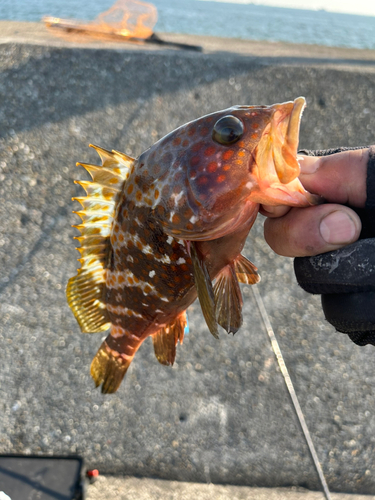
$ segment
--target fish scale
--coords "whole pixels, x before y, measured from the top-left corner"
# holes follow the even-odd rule
[[[219,336],[218,324],[228,332],[234,333],[241,327],[243,301],[239,283],[254,284],[260,280],[256,267],[240,253],[257,215],[260,203],[275,205],[308,206],[319,202],[319,197],[306,192],[298,179],[300,169],[297,159],[299,125],[305,102],[302,96],[291,102],[269,106],[237,106],[205,116],[182,126],[164,137],[135,159],[116,151],[111,152],[93,145],[102,159],[102,166],[81,164],[91,175],[93,182],[79,181],[88,196],[75,199],[81,204],[82,210],[76,212],[83,221],[76,227],[82,234],[76,239],[80,242],[81,266],[76,276],[69,280],[67,291],[68,303],[84,333],[111,330],[92,361],[91,374],[97,386],[101,385],[104,393],[116,392],[141,343],[148,337],[152,337],[156,357],[161,364],[172,365],[176,355],[176,344],[182,342],[187,322],[186,309],[198,296],[208,328],[215,337]]]

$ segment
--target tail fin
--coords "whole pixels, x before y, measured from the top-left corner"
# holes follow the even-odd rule
[[[106,341],[104,341],[99,349],[92,362],[90,371],[91,375],[94,380],[97,387],[102,384],[101,390],[103,394],[113,393],[117,391],[134,356],[129,356],[112,349],[108,345]]]

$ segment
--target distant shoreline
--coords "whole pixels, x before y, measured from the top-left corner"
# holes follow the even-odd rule
[[[207,36],[165,33],[156,33],[162,40],[201,46],[203,54],[210,54],[225,57],[245,56],[258,59],[267,64],[277,63],[281,64],[333,66],[339,69],[357,70],[375,72],[375,50],[288,43],[283,42],[255,41],[231,38],[223,38]],[[55,47],[76,48],[111,49],[133,51],[157,51],[165,53],[176,50],[153,44],[139,44],[123,42],[102,41],[86,37],[81,41],[55,36],[52,30],[48,30],[42,22],[10,21],[0,20],[0,44],[29,44]],[[194,51],[180,50],[180,54],[202,54]]]

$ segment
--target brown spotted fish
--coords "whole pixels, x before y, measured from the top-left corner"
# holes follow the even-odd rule
[[[144,340],[151,335],[158,362],[170,366],[174,362],[177,342],[182,343],[187,322],[186,309],[198,296],[208,328],[218,338],[218,325],[233,334],[241,327],[243,303],[239,283],[254,284],[260,280],[255,266],[241,254],[247,236],[257,215],[260,203],[271,205],[308,206],[318,202],[318,197],[307,192],[298,179],[300,169],[297,158],[300,119],[306,100],[299,96],[295,101],[269,106],[236,106],[207,115],[182,126],[167,135],[135,159],[116,151],[108,151],[93,145],[101,158],[102,166],[81,164],[91,175],[93,182],[77,181],[85,190],[87,197],[75,198],[83,208],[77,213],[83,221],[77,227],[81,234],[77,239],[80,243],[81,265],[77,275],[69,280],[67,291],[68,302],[83,333],[110,331],[92,361],[91,376],[104,393],[113,393],[117,390],[135,354]]]

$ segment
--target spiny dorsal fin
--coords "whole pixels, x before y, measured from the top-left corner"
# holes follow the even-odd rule
[[[239,283],[248,284],[255,284],[259,282],[261,278],[257,271],[257,269],[247,258],[240,254],[234,261],[234,267]]]
[[[242,308],[243,302],[241,293],[234,267],[235,266],[231,263],[224,267],[217,277],[214,287],[216,320],[228,333],[236,333],[242,324]]]
[[[81,328],[82,332],[87,333],[103,332],[110,327],[109,317],[103,298],[103,291],[105,283],[105,266],[111,251],[109,238],[116,205],[124,183],[129,175],[129,170],[134,163],[134,159],[117,152],[111,152],[97,146],[91,145],[98,153],[102,161],[102,166],[77,163],[88,171],[92,178],[93,182],[85,181],[75,181],[85,189],[87,197],[72,198],[81,204],[82,210],[74,212],[80,216],[82,220],[81,224],[75,226],[81,233],[79,237],[75,237],[82,245],[78,249],[81,255],[78,261],[82,264],[76,275],[69,280],[67,288],[67,300]]]
[[[134,162],[134,158],[122,153],[115,150],[109,151],[96,145],[90,144],[90,146],[96,150],[100,157],[102,161],[102,167],[107,168],[119,169],[125,174],[130,169]]]
[[[164,327],[155,334],[152,337],[155,355],[160,364],[167,365],[173,365],[176,353],[176,347],[178,340],[182,345],[185,330],[187,323],[186,313],[184,312],[171,324]]]

